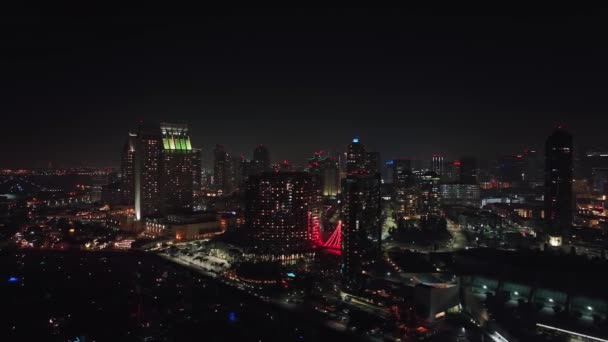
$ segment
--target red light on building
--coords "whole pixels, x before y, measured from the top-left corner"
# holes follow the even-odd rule
[[[329,249],[338,250],[342,249],[341,248],[341,230],[342,222],[338,221],[336,228],[330,237],[323,245],[325,247]]]
[[[459,161],[454,161],[453,165],[456,166],[460,166],[461,164],[461,162]]]

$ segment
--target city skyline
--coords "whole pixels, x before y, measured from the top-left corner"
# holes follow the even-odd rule
[[[360,341],[608,341],[608,196],[608,126],[606,17],[603,10],[508,8],[491,12],[464,8],[431,10],[417,7],[381,9],[208,8],[177,15],[165,4],[157,15],[150,4],[134,9],[110,7],[88,11],[53,3],[52,11],[30,6],[27,13],[0,14],[0,110],[4,132],[0,139],[0,302],[10,314],[0,322],[0,340],[17,341]]]
[[[2,47],[2,108],[4,125],[12,128],[0,140],[11,147],[0,152],[3,167],[83,166],[119,166],[115,152],[122,147],[122,132],[135,127],[140,120],[149,123],[168,121],[189,123],[195,139],[208,157],[213,146],[220,143],[231,153],[251,153],[252,148],[262,143],[270,147],[274,160],[292,159],[303,161],[314,150],[344,151],[344,142],[358,135],[372,151],[380,151],[384,159],[404,157],[419,158],[432,154],[489,156],[514,152],[531,145],[540,149],[547,134],[559,123],[568,127],[581,147],[603,145],[603,128],[608,122],[603,97],[607,50],[601,44],[602,11],[562,13],[557,16],[507,14],[487,17],[469,14],[464,21],[459,15],[413,10],[363,10],[241,11],[214,12],[205,18],[170,17],[162,21],[125,12],[112,16],[66,17],[58,21],[36,13],[6,20],[3,25],[14,32]],[[29,144],[11,144],[27,135]]]

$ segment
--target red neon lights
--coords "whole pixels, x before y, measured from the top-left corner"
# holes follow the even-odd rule
[[[340,250],[341,248],[341,232],[342,222],[338,221],[336,228],[330,237],[323,245],[323,247],[325,247],[329,249]]]
[[[318,217],[314,216],[312,216],[312,212],[308,212],[308,224],[310,231],[312,241],[315,247],[316,246],[322,246],[322,242],[320,238],[320,233]]]

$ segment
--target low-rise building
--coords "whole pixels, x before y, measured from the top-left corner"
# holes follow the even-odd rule
[[[150,218],[145,218],[144,230],[144,234],[151,237],[160,237],[173,238],[177,240],[192,240],[205,238],[217,233],[224,231],[226,224],[226,220],[222,218],[222,214],[210,213],[203,213],[205,214],[187,215],[189,216],[170,215],[166,217]]]

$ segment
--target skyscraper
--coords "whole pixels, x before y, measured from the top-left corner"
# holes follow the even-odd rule
[[[342,268],[343,284],[347,290],[359,290],[363,284],[363,273],[368,265],[374,261],[381,251],[381,232],[382,228],[381,209],[381,181],[379,173],[371,175],[350,175],[342,181],[342,256]]]
[[[440,204],[440,194],[439,183],[440,179],[439,175],[434,172],[429,171],[422,176],[420,188],[421,192],[421,214],[426,217],[439,214]]]
[[[413,186],[412,181],[413,183],[411,160],[407,159],[394,159],[392,164],[393,172],[393,183],[395,187],[404,187]]]
[[[441,177],[443,175],[444,171],[444,158],[443,156],[438,154],[434,154],[432,157],[431,170]]]
[[[415,215],[418,209],[417,202],[418,196],[418,192],[416,188],[416,178],[412,171],[412,164],[410,159],[396,159],[392,161],[393,176],[394,199],[395,201],[397,213],[405,215]]]
[[[571,228],[573,219],[573,197],[572,193],[573,171],[573,140],[571,135],[562,127],[558,126],[552,134],[548,137],[545,147],[545,194],[544,198],[545,204],[545,210],[544,215],[548,225],[551,244],[556,245],[561,244],[561,239],[567,237]]]
[[[192,148],[191,152],[192,154],[192,163],[193,185],[193,197],[197,199],[200,195],[203,187],[202,180],[202,150],[199,148]]]
[[[268,148],[264,145],[260,144],[254,149],[253,154],[253,159],[254,167],[256,172],[263,172],[270,171],[271,165],[270,155]]]
[[[221,191],[226,194],[232,191],[230,184],[231,172],[231,160],[229,154],[227,153],[222,145],[217,144],[213,149],[214,161],[214,187],[216,190]]]
[[[195,155],[192,150],[191,142],[188,130],[188,126],[184,124],[179,124],[161,123],[161,130],[163,146],[161,156],[160,178],[161,182],[160,188],[162,201],[161,212],[164,214],[191,210],[193,202],[193,159]]]
[[[134,205],[135,177],[135,152],[137,140],[137,134],[130,131],[127,140],[123,148],[121,159],[121,178],[122,198],[120,202],[127,205]]]
[[[240,161],[240,168],[241,174],[239,187],[242,189],[245,189],[250,175],[257,174],[254,161],[248,159],[243,156],[241,156]]]
[[[381,171],[381,165],[382,165],[380,153],[378,152],[367,152],[366,155],[366,167],[367,172],[373,174],[382,172]]]
[[[319,177],[321,192],[323,196],[336,196],[340,190],[340,175],[337,159],[327,156],[324,151],[317,151],[319,152],[314,152],[313,157],[309,159],[308,164],[309,172],[315,177]]]
[[[543,176],[544,164],[542,158],[542,153],[540,156],[536,149],[530,148],[526,148],[523,153],[525,166],[524,169],[524,181],[533,186],[538,183],[543,183],[542,174]]]
[[[254,248],[265,253],[280,254],[301,251],[312,246],[312,231],[310,226],[311,206],[311,199],[314,195],[313,184],[310,174],[303,172],[267,172],[260,174],[250,175],[246,195],[246,222]]]
[[[158,126],[141,125],[138,132],[135,158],[135,207],[136,219],[139,220],[143,217],[159,213],[161,200],[160,195],[160,159],[162,148],[162,142],[160,130]]]
[[[192,165],[193,153],[187,125],[183,124],[175,124],[163,123],[159,125],[140,125],[138,133],[132,136],[135,140],[134,171],[134,200],[136,217],[137,221],[146,216],[171,213],[176,211],[191,210],[193,198],[193,170]]]
[[[231,173],[230,180],[231,186],[233,190],[238,189],[243,185],[244,181],[243,179],[244,175],[244,169],[243,171],[244,163],[244,159],[245,159],[243,155],[230,155],[230,175]]]
[[[367,155],[364,145],[360,141],[358,137],[352,138],[352,143],[348,145],[347,149],[346,172],[348,175],[366,173]]]

